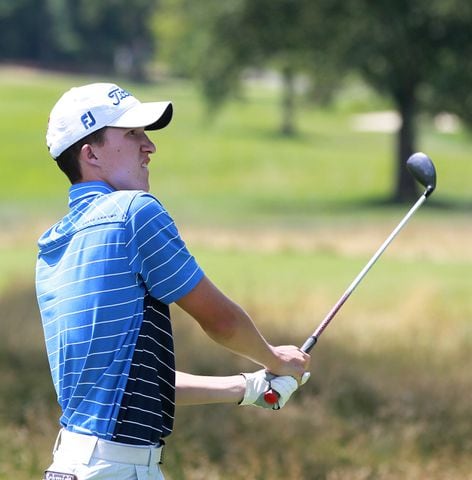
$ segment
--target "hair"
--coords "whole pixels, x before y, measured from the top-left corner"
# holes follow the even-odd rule
[[[103,145],[105,138],[104,134],[106,127],[104,127],[81,139],[69,147],[57,157],[56,162],[61,170],[64,172],[72,184],[78,183],[82,178],[82,174],[79,161],[79,157],[82,147],[86,144],[95,143],[99,145]]]

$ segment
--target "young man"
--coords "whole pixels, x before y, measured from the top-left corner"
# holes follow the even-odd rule
[[[113,84],[98,83],[71,89],[62,96],[51,111],[46,139],[50,153],[70,181],[69,213],[40,237],[36,277],[36,286],[52,377],[62,411],[60,432],[54,451],[54,462],[45,474],[46,479],[163,479],[159,464],[164,439],[172,432],[175,404],[230,403],[280,409],[297,388],[309,365],[309,356],[294,346],[270,346],[246,312],[222,293],[206,276],[184,244],[172,219],[159,201],[149,193],[149,162],[156,149],[145,131],[165,128],[172,118],[172,104],[168,102],[141,103],[128,92]],[[213,340],[264,367],[255,373],[218,377],[199,376],[175,371],[169,304],[174,302],[191,315]],[[262,397],[270,387],[281,395],[275,407],[266,403]]]

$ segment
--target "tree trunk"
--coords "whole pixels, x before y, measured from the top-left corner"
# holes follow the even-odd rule
[[[415,181],[406,168],[406,162],[410,155],[414,153],[416,136],[415,125],[415,97],[412,91],[396,99],[401,119],[401,125],[398,132],[397,141],[396,182],[393,197],[393,202],[398,203],[409,202],[418,197],[418,189]]]
[[[293,69],[289,66],[285,66],[282,70],[283,91],[282,92],[282,114],[281,131],[282,135],[289,136],[294,135],[296,130],[294,121],[295,107],[295,77]]]

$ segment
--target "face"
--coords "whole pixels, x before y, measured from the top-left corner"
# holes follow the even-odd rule
[[[113,187],[117,190],[140,190],[149,191],[149,174],[148,165],[150,161],[150,155],[156,152],[156,148],[154,143],[150,141],[143,128],[137,128],[131,129],[110,127],[105,130],[105,137],[103,145],[92,145],[93,153],[96,158],[96,163],[97,167],[96,172],[100,180],[104,181]]]

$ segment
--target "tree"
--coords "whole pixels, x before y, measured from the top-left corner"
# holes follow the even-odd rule
[[[417,196],[416,184],[406,170],[405,161],[416,149],[417,139],[416,128],[416,117],[422,111],[453,111],[466,120],[472,118],[471,110],[464,105],[472,106],[472,95],[467,87],[472,79],[471,68],[464,60],[472,48],[471,26],[472,22],[472,6],[460,0],[370,0],[334,0],[331,6],[337,13],[330,15],[324,15],[326,32],[316,42],[331,53],[345,69],[360,72],[365,81],[378,91],[391,98],[402,120],[397,139],[396,164],[396,181],[392,199],[397,202],[409,201]]]
[[[317,81],[324,72],[329,80],[337,70],[339,76],[350,71],[358,72],[369,85],[392,100],[402,120],[397,138],[395,183],[392,199],[397,202],[409,201],[417,196],[416,184],[405,168],[405,161],[417,148],[416,120],[419,112],[426,111],[435,112],[443,110],[453,111],[472,126],[472,94],[469,87],[472,79],[472,67],[468,59],[472,51],[472,3],[461,0],[250,0],[201,0],[197,6],[204,15],[192,10],[192,3],[187,0],[167,0],[174,4],[185,4],[187,10],[181,12],[187,18],[187,39],[192,36],[192,31],[199,31],[199,48],[191,51],[195,54],[194,72],[203,86],[203,90],[211,105],[218,105],[233,91],[237,90],[241,72],[248,66],[274,67],[283,73],[286,86],[283,119],[293,119],[293,77],[300,71],[313,73]],[[288,134],[295,128],[292,122],[281,128]]]
[[[302,0],[259,0],[255,2],[244,0],[202,0],[198,3],[185,0],[163,0],[161,5],[159,17],[164,19],[158,31],[158,36],[164,44],[168,40],[173,47],[165,52],[165,57],[177,71],[189,74],[199,82],[210,109],[217,109],[230,95],[238,92],[242,73],[248,68],[263,69],[270,67],[280,72],[283,84],[281,132],[285,135],[292,135],[295,131],[294,111],[295,107],[295,93],[294,84],[296,73],[306,69],[307,62],[303,59],[307,54],[302,47],[303,41],[299,26],[302,22],[303,8],[299,8]],[[181,26],[177,34],[175,28],[176,24]]]
[[[150,22],[158,0],[134,0],[131,7],[127,0],[17,0],[13,2],[6,0],[0,0],[0,58],[34,62],[46,66],[71,68],[76,70],[109,71],[122,67],[120,72],[137,80],[144,79],[146,65],[154,49],[154,39],[151,32]]]

